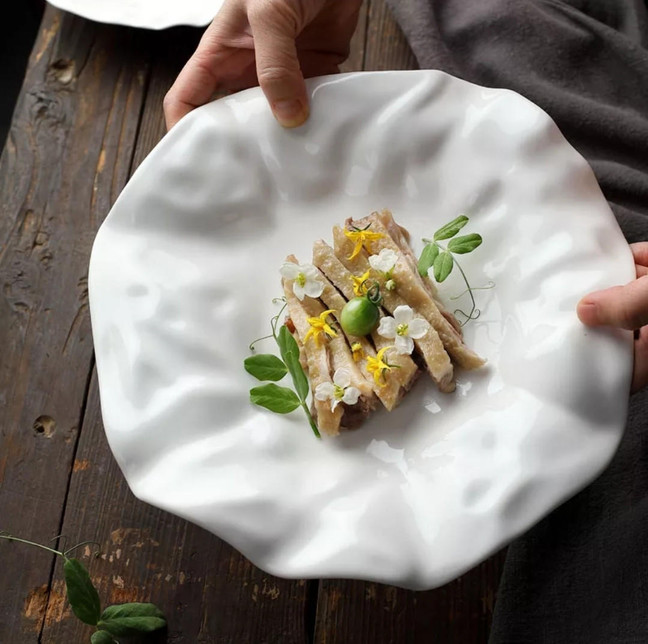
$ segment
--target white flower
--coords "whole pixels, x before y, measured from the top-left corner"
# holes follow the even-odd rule
[[[398,259],[398,254],[394,251],[387,248],[383,248],[378,255],[373,255],[369,256],[368,260],[371,267],[378,272],[382,273],[389,276],[395,265]]]
[[[333,411],[340,402],[350,405],[356,404],[359,398],[360,392],[357,388],[350,386],[351,378],[350,372],[344,368],[338,368],[333,375],[333,383],[329,382],[321,383],[315,388],[315,398],[320,401],[331,400],[331,410]]]
[[[323,293],[324,284],[320,279],[318,270],[311,264],[303,264],[299,265],[291,262],[285,262],[282,266],[280,270],[281,275],[285,278],[293,281],[293,291],[295,295],[300,301],[304,299],[304,295],[314,298],[318,298]]]
[[[400,305],[394,311],[394,317],[383,317],[376,332],[383,337],[394,340],[395,350],[400,354],[411,354],[414,347],[413,339],[420,339],[426,334],[429,329],[429,324],[424,318],[415,318],[413,310],[408,305]]]

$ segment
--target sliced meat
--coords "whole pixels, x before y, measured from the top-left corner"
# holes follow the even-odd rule
[[[398,403],[404,394],[410,387],[417,374],[417,368],[414,362],[407,356],[390,356],[392,363],[397,364],[399,368],[392,371],[384,386],[378,385],[367,368],[367,356],[375,357],[376,353],[372,344],[364,337],[351,336],[345,334],[348,342],[352,346],[357,343],[360,347],[359,356],[353,360],[373,391],[388,411],[392,410]],[[351,285],[351,276],[339,262],[335,256],[332,248],[321,241],[315,244],[313,254],[313,262],[320,270],[322,279],[325,285],[321,297],[327,309],[335,309],[333,315],[339,324],[339,316],[347,300],[339,292],[324,273],[318,263],[325,264],[338,280],[335,284],[340,289],[345,282]],[[377,335],[381,342],[385,342],[385,338]],[[352,288],[349,293],[353,298]]]
[[[294,295],[291,284],[284,279],[282,283],[286,299],[288,312],[296,333],[299,339],[300,355],[305,357],[308,377],[312,394],[318,385],[325,382],[332,383],[331,372],[326,344],[322,342],[319,347],[311,340],[304,344],[304,339],[310,327],[307,319],[309,315],[304,309],[299,299]],[[330,405],[327,401],[318,401],[313,395],[313,406],[315,421],[320,431],[329,435],[337,435],[340,429],[341,419],[343,411],[339,405],[333,412]]]
[[[414,341],[415,347],[423,358],[429,373],[441,391],[448,392],[454,391],[455,386],[453,365],[435,326],[431,325],[429,331],[423,338]],[[333,231],[335,254],[343,265],[352,273],[360,275],[370,268],[367,255],[364,251],[352,259],[348,259],[353,251],[353,242],[345,236],[342,228],[335,226]],[[387,291],[384,287],[384,279],[372,271],[372,277],[381,284],[381,293],[383,297],[383,305],[391,314],[398,306],[408,304],[421,315],[427,318],[421,310],[401,296],[401,282],[411,278],[411,273],[403,259],[399,259],[393,274],[398,286],[396,291]],[[379,252],[379,245],[386,240],[392,245],[386,247],[396,246],[386,232],[384,238],[373,242],[374,252]],[[441,317],[438,311],[435,306],[437,316]]]
[[[393,272],[393,277],[397,285],[396,292],[402,300],[421,315],[427,319],[437,332],[446,350],[461,367],[468,369],[474,369],[481,366],[486,362],[464,344],[462,339],[453,327],[440,312],[434,300],[429,293],[423,286],[417,272],[412,270],[400,252],[399,257]],[[373,252],[378,253],[384,248],[389,248],[399,253],[399,248],[391,238],[377,216],[373,215],[353,223],[360,228],[370,224],[373,232],[383,233],[383,237],[373,242]],[[366,260],[366,253],[362,253],[353,260],[357,263],[362,258]],[[341,253],[347,252],[349,247],[346,243]],[[341,231],[337,236],[342,236],[345,241],[349,241]]]
[[[396,223],[391,212],[384,208],[381,212],[373,213],[365,219],[372,221],[376,217],[383,226],[386,232],[398,247],[412,269],[418,273],[418,261],[413,252],[410,245],[410,236],[408,231]],[[428,278],[421,278],[424,283],[426,288],[434,298],[437,294],[436,285]]]
[[[409,243],[410,237],[409,232],[404,228],[396,223],[391,212],[385,209],[376,215],[387,231],[387,232],[398,247],[414,272],[419,278],[422,284],[433,298],[440,312],[456,331],[461,338],[463,334],[461,326],[454,315],[446,309],[444,305],[439,299],[436,285],[432,279],[428,276],[421,276],[418,272],[418,261]]]
[[[343,403],[338,406],[343,408],[343,413],[341,421],[341,427],[344,429],[354,429],[363,424],[374,408],[371,404],[371,399],[359,397],[357,405],[348,406]]]
[[[350,375],[350,385],[360,390],[360,396],[356,405],[350,406],[341,404],[336,407],[336,411],[341,408],[345,410],[357,407],[356,414],[361,409],[366,417],[375,406],[375,399],[372,386],[363,375],[353,357],[349,346],[341,329],[337,329],[337,336],[329,337],[320,343],[328,354],[331,376],[340,368],[346,369]],[[320,301],[306,296],[300,304],[307,317],[318,317],[326,310]],[[291,255],[286,260],[297,263],[296,258]],[[314,392],[317,385],[313,383],[312,392]],[[341,427],[348,428],[342,421]],[[323,403],[330,407],[330,401]],[[337,319],[334,311],[331,316]],[[309,340],[308,345],[316,344]],[[325,281],[324,275],[321,280]]]

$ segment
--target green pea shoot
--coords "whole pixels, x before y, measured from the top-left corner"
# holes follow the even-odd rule
[[[456,265],[466,285],[466,291],[450,299],[457,299],[467,292],[470,296],[472,304],[470,312],[466,313],[460,309],[454,311],[455,317],[458,313],[466,319],[459,323],[463,326],[469,321],[477,319],[481,313],[476,304],[473,291],[491,288],[495,285],[491,283],[485,287],[472,287],[469,282],[464,271],[455,256],[470,253],[482,244],[482,238],[480,234],[474,233],[457,237],[457,233],[470,221],[466,215],[461,215],[437,230],[431,239],[422,238],[425,245],[418,262],[418,271],[421,276],[428,276],[430,267],[433,269],[434,279],[439,283],[445,281]],[[439,243],[447,239],[451,240],[445,246]]]

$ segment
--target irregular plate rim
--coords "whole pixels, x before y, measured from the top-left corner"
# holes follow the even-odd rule
[[[547,516],[551,511],[576,494],[599,476],[613,458],[616,451],[616,447],[608,456],[604,463],[597,469],[592,471],[591,475],[587,480],[583,479],[576,485],[572,485],[570,489],[565,491],[561,498],[554,503],[537,518],[536,522]],[[332,76],[320,77],[308,81],[309,91],[312,91],[312,85],[316,86],[330,78],[340,79],[345,76],[402,74],[413,75],[429,73],[449,75],[436,70],[401,70],[397,71],[357,72]],[[235,544],[231,544],[235,547],[256,565],[270,573],[286,578],[302,579],[305,575],[286,574],[286,571],[269,565],[267,561],[262,562]],[[515,531],[508,531],[505,537],[500,536],[490,551],[489,555],[495,553],[505,544],[510,542],[531,526],[527,526]],[[426,585],[422,586],[403,583],[393,579],[386,579],[380,576],[372,577],[368,575],[361,578],[366,580],[398,585],[408,588],[433,588],[442,584]],[[130,183],[135,176],[146,168],[154,160],[155,154],[150,154],[132,176]],[[495,91],[505,92],[515,94],[531,105],[534,109],[539,110],[546,114],[543,110],[529,100],[510,90],[495,88]],[[446,579],[448,581],[463,573],[479,563],[474,561]],[[165,148],[168,144],[168,138],[164,137],[162,141],[155,147],[153,152],[159,152],[159,148]],[[188,118],[200,118],[200,109],[209,109],[208,105],[195,111]],[[630,387],[631,370],[628,370],[625,386],[628,392]],[[563,144],[568,145],[581,159],[583,158],[563,136]],[[623,429],[618,432],[616,444],[617,448],[623,434]],[[449,76],[455,80],[480,88],[480,86]],[[189,521],[201,525],[194,517],[185,516]],[[140,496],[134,489],[135,496],[150,503],[144,495]],[[320,578],[340,578],[338,574],[329,577],[320,574]],[[119,202],[128,189],[125,189],[114,204]],[[624,399],[625,405],[625,413],[627,413],[628,400]],[[259,91],[256,87],[244,92]],[[176,510],[173,510],[173,514],[184,516]],[[157,499],[154,505],[162,507]],[[357,579],[357,576],[351,576],[347,578]],[[92,306],[92,295],[91,297],[91,310]],[[110,213],[106,219],[110,217]]]

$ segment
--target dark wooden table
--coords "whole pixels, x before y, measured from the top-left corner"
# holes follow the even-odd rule
[[[49,8],[45,11],[0,163],[0,339],[0,529],[43,543],[62,533],[69,545],[91,538],[99,542],[100,557],[92,545],[80,551],[104,602],[153,601],[166,611],[169,643],[326,643],[423,642],[472,644],[486,641],[503,558],[500,554],[454,582],[436,591],[415,593],[373,583],[333,580],[286,581],[264,573],[219,539],[191,524],[135,500],[109,452],[102,427],[87,300],[88,259],[94,235],[129,176],[164,134],[161,99],[199,39],[200,30],[181,28],[152,32],[98,24]],[[42,642],[60,644],[88,642],[91,630],[74,619],[66,602],[60,561],[46,552],[2,540],[0,550],[0,643]],[[367,0],[345,70],[413,68],[416,62],[381,0]]]

